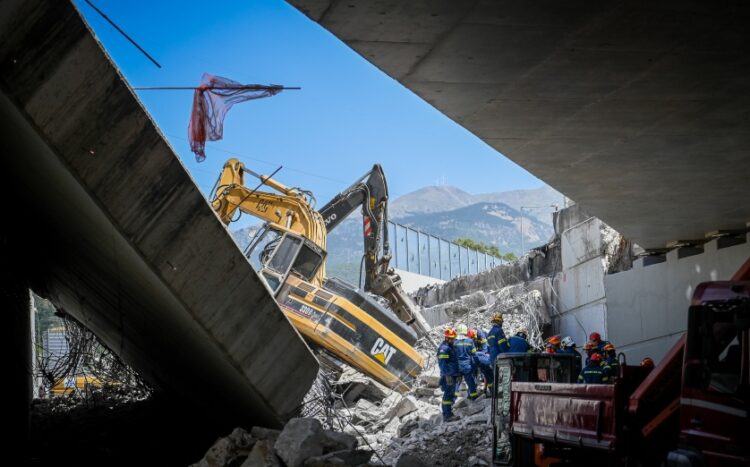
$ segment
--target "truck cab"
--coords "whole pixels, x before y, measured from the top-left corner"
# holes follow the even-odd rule
[[[669,453],[667,465],[673,467],[683,467],[703,465],[742,466],[750,465],[750,427],[748,423],[748,412],[750,404],[750,282],[709,282],[698,285],[688,315],[688,328],[685,351],[683,382],[680,398],[680,411],[679,448]]]

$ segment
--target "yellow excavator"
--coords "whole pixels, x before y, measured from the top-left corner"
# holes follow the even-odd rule
[[[413,347],[419,336],[425,336],[429,328],[400,286],[400,279],[388,266],[390,258],[387,235],[387,187],[382,169],[378,165],[330,202],[319,212],[314,209],[313,193],[297,188],[290,188],[268,176],[260,175],[247,168],[238,159],[230,159],[225,164],[215,187],[212,206],[224,223],[229,224],[239,211],[262,219],[266,222],[254,236],[244,254],[276,299],[285,314],[308,342],[331,353],[335,357],[389,387],[405,393],[425,364]],[[325,277],[326,235],[358,207],[362,207],[365,244],[365,286],[363,290],[338,279]],[[245,185],[245,174],[255,176],[261,182],[254,190]],[[368,291],[384,297],[391,309],[385,308]],[[264,186],[275,192],[258,190]]]

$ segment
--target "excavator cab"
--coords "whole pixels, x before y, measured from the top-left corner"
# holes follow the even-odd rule
[[[310,240],[296,234],[266,226],[254,238],[245,253],[256,271],[275,295],[290,273],[292,273],[306,281],[311,281],[325,260],[326,252]]]

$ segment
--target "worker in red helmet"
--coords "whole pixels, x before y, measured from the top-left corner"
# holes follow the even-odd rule
[[[601,384],[608,383],[610,379],[611,368],[605,363],[603,366],[603,358],[601,354],[596,352],[591,355],[589,363],[584,367],[579,375],[578,380],[579,383],[592,384]]]
[[[457,419],[452,412],[452,406],[455,399],[455,394],[457,379],[459,375],[459,367],[454,345],[457,335],[456,331],[451,328],[447,328],[444,332],[444,340],[438,348],[437,355],[438,364],[440,371],[440,378],[439,383],[443,392],[442,405],[442,412],[444,421],[452,421]]]
[[[605,355],[604,347],[611,342],[604,340],[602,340],[601,335],[597,332],[592,332],[589,337],[589,341],[595,346],[597,352],[603,355]]]
[[[640,363],[640,367],[654,368],[655,366],[653,359],[649,357],[644,357]]]
[[[467,337],[473,339],[475,345],[476,351],[474,355],[474,367],[473,371],[478,386],[480,371],[481,373],[481,377],[484,381],[484,392],[489,395],[491,391],[493,379],[492,368],[489,362],[489,347],[487,343],[486,334],[481,330],[470,328],[467,333]]]
[[[478,393],[476,381],[474,377],[475,361],[476,349],[473,339],[467,336],[468,330],[466,325],[460,324],[457,328],[457,338],[454,343],[453,347],[458,364],[458,369],[460,376],[466,383],[468,387],[468,399],[473,400],[478,397]]]

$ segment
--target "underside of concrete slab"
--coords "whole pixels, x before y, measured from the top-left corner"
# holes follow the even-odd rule
[[[293,414],[318,371],[318,362],[278,307],[161,134],[69,2],[39,1],[3,1],[0,19],[0,106],[5,151],[1,161],[6,223],[12,249],[5,247],[3,254],[21,258],[33,288],[96,333],[112,349],[157,388],[185,398],[219,418],[238,424],[276,426]]]
[[[703,237],[709,230],[743,228],[750,217],[750,76],[748,55],[750,6],[747,2],[604,2],[587,0],[561,2],[545,0],[513,1],[450,1],[416,0],[389,3],[377,0],[288,0],[376,66],[489,144],[646,249],[663,247],[670,241]]]

